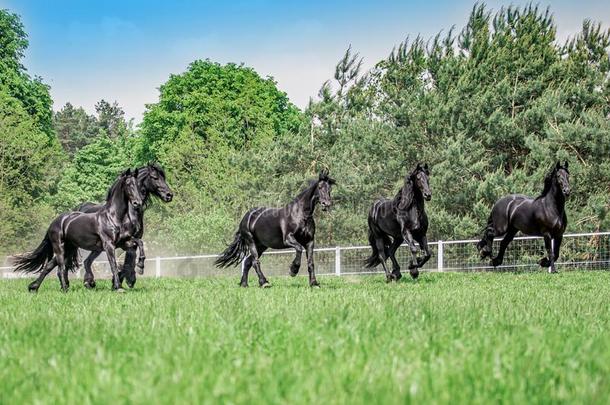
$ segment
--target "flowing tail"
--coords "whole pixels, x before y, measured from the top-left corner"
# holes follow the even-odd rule
[[[48,262],[53,258],[54,254],[51,240],[50,240],[48,233],[38,247],[32,252],[21,255],[15,257],[14,261],[15,265],[14,270],[16,272],[33,273],[40,273]],[[79,259],[78,248],[70,244],[66,243],[64,247],[64,261],[66,269],[73,272],[79,268]]]
[[[225,267],[234,266],[240,263],[248,253],[248,247],[244,240],[239,231],[235,235],[235,237],[233,241],[225,250],[215,261],[215,265],[222,268]]]
[[[50,261],[54,256],[51,242],[47,234],[37,248],[33,251],[22,255],[16,256],[14,261],[15,265],[14,272],[34,273],[40,273],[48,261]]]
[[[379,255],[379,251],[377,247],[377,239],[381,238],[383,239],[384,247],[385,248],[391,244],[391,242],[386,234],[385,235],[369,217],[369,226],[368,235],[369,243],[372,249],[372,253],[365,261],[365,268],[373,268],[382,263]]]
[[[479,251],[481,259],[491,256],[492,252],[492,246],[494,235],[494,228],[492,215],[490,215],[488,219],[487,224],[484,229],[482,238],[477,244],[477,248]]]

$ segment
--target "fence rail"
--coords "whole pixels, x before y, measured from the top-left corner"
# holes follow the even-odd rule
[[[516,237],[507,250],[503,265],[496,268],[489,265],[489,260],[481,261],[476,247],[477,239],[430,242],[432,258],[424,267],[422,271],[507,271],[539,269],[538,261],[546,254],[542,237]],[[610,232],[564,234],[560,258],[557,265],[560,269],[610,269]],[[380,273],[382,268],[366,269],[363,264],[365,259],[370,253],[370,246],[338,246],[315,249],[316,274],[321,275],[350,275]],[[146,260],[145,277],[195,277],[232,274],[230,270],[217,269],[213,264],[217,255],[194,255],[190,256],[158,257]],[[263,271],[268,275],[286,275],[294,255],[294,250],[267,251],[261,260]],[[93,266],[97,277],[110,277],[108,261],[96,261]],[[403,270],[406,270],[410,254],[406,248],[400,248],[397,253],[397,259]],[[4,279],[24,276],[13,272],[11,267],[0,267],[0,273]],[[301,272],[306,274],[306,261],[303,259]],[[494,243],[494,254],[498,250],[499,238]]]

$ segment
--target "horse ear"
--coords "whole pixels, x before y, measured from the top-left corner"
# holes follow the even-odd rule
[[[139,172],[139,168],[136,168],[134,171],[133,176],[136,177],[137,177]]]
[[[131,175],[131,168],[128,168],[124,173],[124,175],[129,176]]]
[[[424,165],[425,172],[426,171],[430,170],[428,169],[428,165],[426,162]]]
[[[565,169],[568,169],[568,163],[569,163],[566,159],[564,166]]]
[[[328,182],[330,185],[334,185],[336,184],[336,180],[332,178],[328,178]]]
[[[561,168],[561,164],[560,161],[557,161],[556,165],[556,169],[557,169]]]
[[[328,174],[329,172],[327,168],[323,168],[325,169],[322,169],[319,175],[319,180],[324,180],[328,178]]]

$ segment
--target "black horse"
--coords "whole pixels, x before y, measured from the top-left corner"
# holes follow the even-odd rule
[[[550,273],[556,272],[555,262],[558,258],[563,235],[567,225],[567,218],[565,210],[565,199],[570,193],[568,161],[562,167],[559,161],[545,179],[543,193],[534,199],[524,195],[513,194],[503,197],[494,204],[481,240],[477,245],[482,259],[492,256],[492,246],[494,237],[504,237],[500,244],[500,248],[496,257],[492,258],[491,264],[495,267],[502,264],[505,251],[508,246],[518,231],[528,235],[543,236],[548,257],[542,258],[539,263],[543,267],[548,267]]]
[[[133,235],[137,247],[140,254],[136,266],[136,249],[124,246],[117,246],[126,251],[125,260],[119,271],[119,279],[121,283],[125,279],[129,287],[133,288],[136,281],[136,269],[139,274],[143,274],[144,270],[145,253],[141,239],[144,231],[144,224],[143,220],[144,210],[148,207],[153,195],[165,202],[170,202],[174,196],[166,180],[165,172],[161,166],[156,163],[149,163],[145,167],[138,168],[137,185],[143,200],[142,206],[138,207],[130,205],[128,215],[122,225],[122,233]],[[101,253],[100,251],[92,251],[84,262],[85,274],[83,279],[85,287],[93,289],[96,285],[91,267],[93,262]],[[103,209],[104,205],[87,202],[78,207],[78,211],[89,213],[97,212]]]
[[[302,252],[306,250],[310,286],[320,286],[314,274],[314,260],[313,256],[314,246],[315,224],[313,216],[316,205],[319,201],[323,210],[327,210],[331,205],[331,187],[336,181],[329,177],[328,170],[323,170],[319,175],[318,180],[312,180],[309,186],[304,190],[289,204],[281,208],[270,208],[260,207],[249,210],[242,219],[233,241],[215,262],[218,267],[225,267],[238,264],[242,260],[242,274],[240,286],[248,287],[248,271],[253,266],[258,276],[260,287],[271,287],[261,270],[259,258],[268,248],[278,249],[291,248],[296,249],[296,256],[290,268],[290,276],[296,276],[299,270]]]
[[[431,256],[426,235],[428,227],[428,220],[425,210],[424,200],[429,201],[431,196],[428,165],[419,163],[413,171],[405,177],[404,184],[393,200],[383,199],[376,200],[369,211],[368,218],[369,234],[368,232],[369,243],[372,249],[372,253],[365,263],[366,267],[371,268],[381,264],[385,272],[387,282],[398,281],[402,276],[395,254],[399,247],[405,240],[411,251],[411,261],[409,267],[412,278],[416,279],[419,274],[418,268],[423,266]],[[416,240],[425,254],[423,258],[418,258],[415,243]],[[389,256],[394,268],[390,274],[385,262]]]
[[[39,277],[29,285],[28,289],[35,293],[44,279],[53,268],[59,267],[58,272],[62,290],[67,291],[69,287],[68,271],[74,271],[78,266],[78,248],[99,252],[104,250],[108,258],[113,276],[113,289],[122,291],[118,275],[118,268],[115,255],[115,249],[117,245],[127,245],[133,239],[131,235],[122,233],[121,225],[127,216],[130,203],[137,208],[143,203],[137,185],[138,169],[134,172],[127,170],[119,176],[107,193],[106,203],[102,209],[94,213],[70,212],[59,215],[50,225],[43,241],[33,252],[17,257],[15,271],[19,271],[31,273],[40,273]]]

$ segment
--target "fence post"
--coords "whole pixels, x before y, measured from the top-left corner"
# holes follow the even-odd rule
[[[157,256],[155,260],[156,266],[156,273],[155,271],[156,278],[160,278],[161,276],[161,262],[160,257]]]
[[[444,265],[443,258],[444,250],[443,241],[439,239],[437,247],[437,267],[438,271],[444,271]]]
[[[341,276],[341,250],[339,246],[338,245],[335,249],[335,275],[337,276]]]

